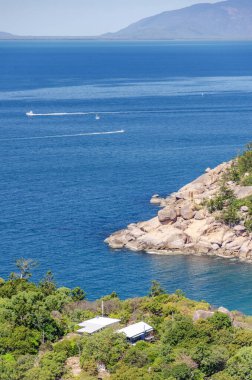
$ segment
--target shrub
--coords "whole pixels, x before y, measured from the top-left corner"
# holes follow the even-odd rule
[[[232,325],[232,324],[231,320],[229,316],[223,313],[219,312],[215,312],[213,316],[209,318],[210,323],[214,326],[214,328],[218,330],[226,328],[230,328]]]
[[[165,291],[161,286],[159,282],[154,280],[153,282],[152,280],[152,283],[149,294],[149,297],[155,297],[160,295],[165,294]]]
[[[201,371],[207,376],[209,376],[217,372],[222,371],[225,367],[225,365],[229,357],[228,351],[225,347],[221,346],[214,346],[204,345],[200,344],[195,350],[193,355],[193,359],[197,362]]]
[[[183,341],[184,340],[189,340],[194,337],[196,336],[196,332],[195,327],[191,319],[185,317],[175,316],[175,320],[171,320],[166,323],[165,326],[165,330],[162,338],[162,342],[169,345],[174,346]]]
[[[71,293],[73,301],[75,302],[84,300],[86,296],[86,293],[79,287],[75,287],[76,288],[72,289],[72,292]]]
[[[248,175],[244,176],[241,182],[242,185],[245,186],[251,186],[252,184],[252,173],[248,173]]]
[[[238,224],[239,224],[240,220],[236,207],[232,204],[225,209],[225,211],[224,209],[220,215],[219,220],[223,222],[229,226],[232,227]]]
[[[251,380],[252,378],[252,347],[245,347],[241,349],[240,349],[237,354],[230,359],[227,364],[227,373],[232,376],[236,380]]]
[[[216,374],[211,377],[210,380],[233,380],[235,379],[228,374],[229,373],[224,372],[220,372]]]
[[[63,353],[59,353],[49,352],[43,355],[41,359],[38,366],[33,368],[27,372],[25,379],[26,380],[53,380],[60,379],[64,372],[64,364],[66,359],[66,355]]]
[[[65,339],[61,341],[54,344],[54,352],[58,352],[58,353],[62,352],[64,353],[69,357],[78,355],[80,350],[80,341],[79,343],[80,338],[78,336],[77,338],[67,339]]]
[[[111,380],[127,380],[131,379],[138,380],[153,380],[153,378],[148,372],[148,370],[144,369],[138,369],[130,367],[125,366],[121,366],[116,372],[115,374],[111,376]]]
[[[182,363],[180,364],[174,364],[170,372],[170,376],[177,380],[189,380],[191,379],[192,371],[186,364]]]
[[[252,232],[252,220],[250,219],[249,219],[245,221],[244,225],[246,228],[248,232]]]
[[[104,364],[108,368],[113,371],[113,368],[123,356],[123,355],[128,347],[129,346],[122,334],[117,334],[111,329],[107,329],[91,336],[87,336],[82,339],[83,349],[81,357],[81,365],[84,366],[87,361],[94,360],[98,363]]]
[[[244,175],[246,173],[250,173],[252,168],[252,152],[251,150],[247,150],[239,157],[238,158],[238,162],[237,164],[240,175]]]
[[[234,192],[230,189],[224,184],[222,184],[219,192],[214,198],[210,199],[207,203],[207,208],[210,213],[212,213],[216,211],[220,211],[224,209],[227,206],[231,205],[235,198]]]

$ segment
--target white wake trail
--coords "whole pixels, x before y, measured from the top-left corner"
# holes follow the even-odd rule
[[[31,117],[40,116],[58,116],[75,115],[86,115],[91,114],[88,112],[61,112],[56,113],[26,113],[26,115]]]
[[[12,138],[0,139],[0,141],[10,141],[29,140],[48,139],[64,138],[88,136],[103,135],[108,135],[124,133],[126,131],[124,130],[116,130],[118,131],[113,131],[97,132],[83,133],[73,134],[53,135],[40,136],[30,137],[20,137]]]
[[[104,115],[125,114],[139,114],[154,113],[158,113],[171,112],[168,110],[132,110],[130,111],[100,111],[93,112],[95,111],[85,112],[65,112],[45,113],[38,113],[28,112],[27,111],[26,116],[31,117],[38,117],[38,116],[42,117],[55,116],[55,117],[60,116],[65,116],[86,115]]]

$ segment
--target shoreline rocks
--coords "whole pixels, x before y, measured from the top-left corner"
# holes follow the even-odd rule
[[[114,233],[104,241],[113,249],[128,249],[134,251],[142,251],[159,254],[186,254],[220,256],[226,258],[237,258],[242,261],[252,262],[252,233],[247,232],[242,222],[234,227],[230,227],[219,221],[212,215],[204,205],[204,201],[211,199],[218,193],[220,186],[220,182],[224,174],[231,165],[233,161],[219,165],[213,169],[208,168],[204,174],[182,188],[177,192],[172,194],[166,198],[161,198],[157,194],[152,197],[151,203],[161,207],[156,216],[148,221],[130,224],[127,228]],[[234,192],[239,200],[252,194],[252,186],[244,187],[229,181],[228,185]],[[242,206],[241,212],[246,213],[248,210],[246,206]]]

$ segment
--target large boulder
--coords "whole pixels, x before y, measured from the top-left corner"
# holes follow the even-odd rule
[[[170,207],[165,207],[165,208],[159,211],[158,214],[159,221],[162,223],[175,222],[177,218],[177,214],[175,209]]]
[[[207,240],[212,244],[218,244],[220,246],[222,245],[224,236],[226,231],[226,229],[224,228],[219,228],[214,231],[206,235]]]
[[[137,241],[146,249],[158,249],[162,250],[175,249],[182,249],[186,243],[187,237],[182,231],[178,229],[171,226],[163,226],[163,227],[148,233],[140,237]]]
[[[141,222],[137,224],[138,228],[145,232],[149,232],[155,229],[156,229],[161,226],[161,224],[158,217],[155,217],[145,222]]]
[[[196,321],[200,319],[206,319],[212,317],[214,314],[215,313],[211,311],[201,310],[196,310],[193,316],[193,320]]]
[[[240,225],[236,225],[234,228],[234,230],[237,236],[241,235],[246,231],[246,227],[242,225],[238,224]]]
[[[233,231],[227,230],[229,231],[226,231],[223,237],[223,247],[225,247],[228,243],[232,242],[235,237],[235,235]]]
[[[207,238],[203,236],[204,237],[200,237],[199,241],[197,242],[197,246],[203,248],[210,250],[212,248],[212,244],[211,243]]]
[[[206,211],[204,209],[200,209],[202,210],[197,211],[194,216],[194,219],[199,220],[203,220],[206,216]]]
[[[122,230],[113,234],[105,240],[105,243],[109,244],[110,247],[114,249],[122,249],[132,238],[127,232],[127,230]]]
[[[252,252],[252,242],[249,238],[249,240],[246,240],[242,245],[239,252],[240,252],[240,257],[243,259],[247,258]]]
[[[195,211],[194,211],[192,203],[187,203],[181,207],[180,212],[181,217],[186,220],[189,220],[193,218],[195,214]]]
[[[125,248],[126,248],[132,251],[141,251],[142,249],[141,243],[140,245],[139,242],[135,240],[136,241],[128,241],[130,242],[126,243]]]
[[[207,220],[192,220],[185,232],[192,240],[196,242],[205,232],[209,227],[209,226],[206,221]]]
[[[226,249],[232,251],[239,251],[245,242],[246,242],[247,238],[242,236],[238,236],[240,237],[236,237],[234,240],[227,244],[225,246]]]
[[[252,195],[252,186],[236,186],[234,189],[234,193],[238,199],[242,199],[248,197]]]
[[[145,232],[136,225],[129,225],[128,228],[128,230],[131,236],[135,238],[137,238],[143,235],[144,233]]]
[[[225,314],[229,316],[232,321],[233,317],[233,316],[231,312],[226,308],[221,306],[221,307],[218,308],[218,312]]]

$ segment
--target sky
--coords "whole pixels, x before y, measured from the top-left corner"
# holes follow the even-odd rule
[[[21,35],[32,35],[36,36],[41,35],[60,36],[87,36],[98,35],[104,33],[117,31],[126,26],[143,18],[166,11],[180,8],[202,2],[214,3],[218,0],[0,0],[0,31]]]

